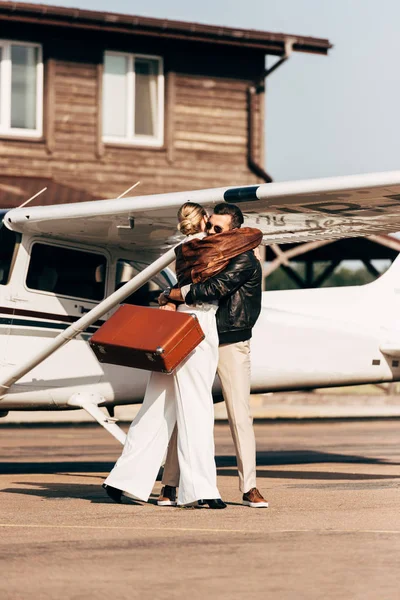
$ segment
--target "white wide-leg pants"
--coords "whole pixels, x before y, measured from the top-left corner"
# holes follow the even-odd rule
[[[206,337],[172,375],[156,373],[151,374],[142,407],[131,425],[122,454],[106,480],[106,484],[127,492],[140,500],[148,501],[175,425],[178,424],[178,457],[180,469],[178,504],[188,504],[199,499],[221,498],[217,487],[213,432],[214,422],[214,412],[211,392],[218,361],[218,338],[215,316],[217,306],[206,304],[201,306],[191,307],[183,305],[178,310],[195,313]]]

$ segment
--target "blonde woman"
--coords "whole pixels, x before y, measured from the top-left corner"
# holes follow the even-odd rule
[[[212,389],[218,361],[218,337],[215,315],[218,308],[217,301],[189,306],[180,303],[177,310],[195,313],[206,337],[172,375],[153,373],[150,377],[143,404],[129,431],[123,452],[104,484],[107,493],[113,500],[120,502],[123,493],[146,502],[151,492],[176,423],[178,432],[177,450],[180,470],[178,505],[188,505],[199,502],[215,509],[226,508],[217,487],[213,432],[214,420]],[[179,288],[184,287],[194,281],[201,281],[222,270],[229,261],[229,257],[243,252],[243,245],[254,247],[261,241],[258,230],[241,229],[229,237],[225,234],[205,238],[205,231],[208,218],[204,208],[188,201],[178,211],[179,230],[186,236],[185,242],[176,251],[176,265]],[[191,251],[191,242],[195,243],[195,251]],[[207,239],[203,246],[197,240]],[[166,305],[167,309],[173,309],[173,305]]]

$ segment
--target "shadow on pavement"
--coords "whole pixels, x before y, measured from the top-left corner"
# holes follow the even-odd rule
[[[4,462],[0,463],[0,475],[13,474],[45,474],[68,473],[108,473],[113,467],[116,462],[106,462],[90,461],[86,462],[76,461],[58,462],[13,462]]]
[[[385,459],[345,454],[320,452],[305,450],[292,450],[288,451],[263,451],[257,453],[257,466],[290,465],[325,463],[341,463],[395,465],[399,465],[400,463]],[[73,461],[38,462],[0,462],[0,475],[15,474],[45,474],[68,473],[96,473],[107,474],[113,467],[116,461]],[[236,457],[232,455],[220,455],[215,458],[220,475],[231,475],[232,471],[221,471],[225,467],[236,467]]]
[[[30,486],[32,487],[10,488],[0,490],[0,493],[6,493],[22,495],[34,496],[49,500],[58,500],[77,499],[86,500],[96,504],[113,504],[120,506],[112,501],[101,487],[103,477],[98,477],[99,482],[98,485],[51,483],[29,482],[16,482],[16,485]],[[133,499],[124,497],[122,504],[138,507],[148,505],[157,505],[157,495],[151,494],[148,502],[134,501]],[[226,503],[231,506],[242,505],[234,502]],[[164,508],[161,510],[169,510]]]
[[[294,464],[338,463],[375,464],[399,465],[399,463],[385,459],[355,455],[323,452],[304,450],[292,450],[288,451],[267,451],[257,452],[257,466],[289,465]],[[236,466],[236,457],[233,455],[221,455],[216,457],[216,461],[217,467],[232,467]]]
[[[92,484],[88,485],[84,484],[62,483],[24,482],[17,482],[14,484],[24,486],[20,488],[11,488],[0,490],[5,493],[19,494],[39,497],[50,500],[71,499],[76,499],[87,500],[93,503],[115,504],[107,495],[101,486],[104,477],[98,476],[98,484]],[[130,504],[136,506],[140,506],[146,504],[139,501],[136,502],[130,499],[124,498],[122,504]],[[156,499],[150,498],[148,504],[156,504]]]
[[[0,463],[0,474],[13,475],[46,474],[71,475],[84,478],[97,479],[97,483],[85,483],[15,482],[21,488],[8,488],[1,491],[15,494],[32,495],[50,500],[75,498],[89,501],[93,503],[114,503],[107,496],[101,486],[104,477],[114,467],[114,462],[92,461],[80,461],[56,462],[32,462],[14,463]],[[257,453],[257,477],[262,478],[309,481],[314,480],[353,482],[377,481],[400,479],[400,475],[386,474],[333,472],[321,470],[317,471],[304,470],[276,470],[260,469],[260,467],[292,465],[329,464],[348,464],[393,465],[400,464],[383,459],[353,455],[302,450],[271,452],[265,451]],[[216,457],[217,469],[218,476],[237,476],[236,457],[232,455],[222,455]],[[136,503],[129,499],[124,499],[124,503],[140,506],[141,502]],[[150,504],[156,504],[156,497],[149,499]]]
[[[355,473],[351,473],[320,471],[289,471],[283,470],[275,471],[270,471],[266,470],[262,471],[257,469],[257,478],[295,479],[310,480],[346,480],[350,481],[373,480],[383,480],[400,479],[400,475],[391,475]],[[235,468],[231,469],[217,469],[217,476],[238,476],[238,471]]]
[[[103,476],[98,475],[98,483],[84,484],[54,482],[14,482],[24,487],[2,489],[0,492],[21,495],[36,496],[48,500],[79,499],[102,504],[114,504],[101,487]],[[346,482],[362,481],[375,482],[386,480],[400,479],[400,475],[364,474],[315,471],[263,471],[257,470],[257,478],[276,478],[290,480],[301,480],[305,483],[311,480],[322,480],[335,482],[339,481]],[[218,476],[224,475],[237,477],[237,469],[218,469]],[[142,506],[146,504],[129,498],[123,498],[123,505]],[[152,494],[147,503],[156,505],[157,496]]]

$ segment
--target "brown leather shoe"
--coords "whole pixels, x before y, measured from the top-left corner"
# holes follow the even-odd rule
[[[251,488],[247,493],[243,494],[243,504],[252,508],[268,508],[268,503],[263,497],[257,488]]]
[[[176,495],[176,487],[166,485],[162,489],[157,501],[157,506],[177,506]]]

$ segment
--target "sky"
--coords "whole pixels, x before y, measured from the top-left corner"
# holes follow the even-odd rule
[[[276,181],[280,181],[393,170],[400,169],[399,103],[400,81],[398,62],[400,55],[400,2],[396,0],[248,0],[203,0],[197,3],[181,0],[92,0],[42,0],[38,3],[202,23],[328,38],[334,47],[327,56],[296,53],[268,78],[266,104],[266,169]],[[270,57],[270,65],[277,59]]]

